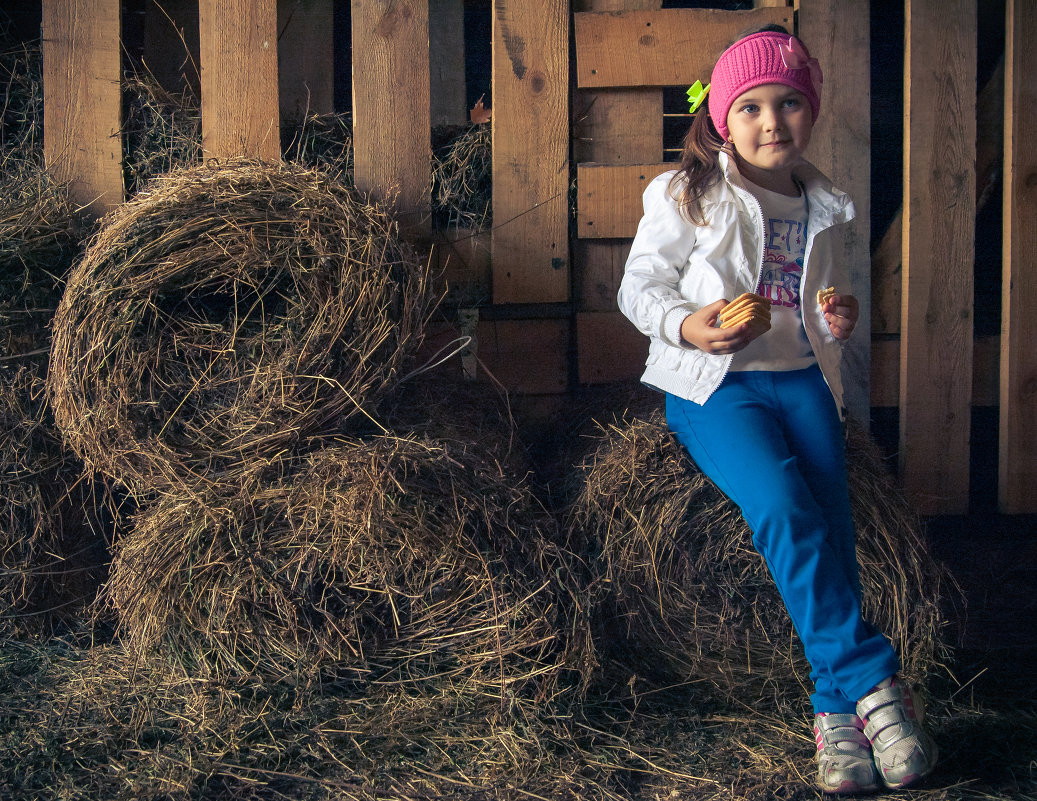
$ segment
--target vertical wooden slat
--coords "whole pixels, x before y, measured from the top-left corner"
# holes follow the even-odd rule
[[[569,298],[568,189],[569,3],[562,0],[496,0],[493,5],[493,118],[493,298],[495,303],[538,302],[564,302]]]
[[[255,2],[251,0],[199,0],[203,149],[206,158],[226,158],[239,156],[275,160],[280,157],[278,97],[277,36],[277,10],[275,2]]]
[[[430,226],[430,130],[429,0],[351,0],[353,71],[353,102],[355,179],[358,187],[377,196],[394,198],[405,225],[415,231],[427,231]]]
[[[840,229],[840,248],[834,255],[849,267],[851,285],[845,289],[857,296],[864,311],[845,349],[843,377],[846,407],[857,418],[868,421],[870,404],[870,301],[871,290],[870,269],[870,80],[869,1],[865,0],[849,3],[839,0],[800,0],[799,32],[813,55],[822,65],[824,80],[821,113],[813,130],[808,156],[839,187],[850,194],[855,204],[856,218],[851,224]]]
[[[333,38],[334,0],[278,0],[278,40],[279,106],[282,119],[301,120],[308,114],[327,114],[334,111],[334,67]]]
[[[73,3],[62,0],[45,0],[42,7],[42,32],[44,100],[44,151],[47,164],[57,179],[70,182],[71,197],[100,215],[123,200],[122,149],[119,132],[121,119],[120,4],[117,0],[83,0]]]
[[[429,0],[429,38],[431,81],[431,121],[433,126],[454,125],[464,125],[468,119],[466,104],[464,6],[464,0]]]
[[[1037,513],[1037,394],[1037,318],[1034,313],[1037,303],[1037,144],[1032,134],[1037,123],[1037,49],[1033,44],[1037,35],[1037,7],[1028,0],[1008,0],[1006,29],[1005,118],[1002,313],[1000,388],[999,506],[1007,514]]]
[[[976,0],[906,0],[904,191],[905,196],[900,381],[900,456],[902,484],[910,497],[923,514],[956,514],[968,511],[970,402],[972,385],[974,232],[975,220]]]

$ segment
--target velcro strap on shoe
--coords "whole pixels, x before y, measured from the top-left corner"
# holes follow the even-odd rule
[[[821,750],[826,745],[834,747],[842,751],[856,751],[862,748],[869,749],[871,745],[862,728],[863,724],[858,716],[850,714],[828,714],[818,718],[816,726],[818,731],[817,738],[818,749]]]
[[[888,688],[876,692],[864,698],[858,706],[865,720],[864,731],[870,741],[874,744],[883,731],[893,726],[902,725],[908,727],[905,732],[910,731],[911,721],[903,704],[900,691],[896,688]]]

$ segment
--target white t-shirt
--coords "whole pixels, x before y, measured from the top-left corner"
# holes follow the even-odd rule
[[[805,193],[792,197],[771,191],[745,181],[748,187],[761,203],[764,222],[764,260],[757,293],[771,300],[771,328],[734,355],[730,369],[736,371],[764,370],[771,371],[786,371],[803,369],[817,362],[803,329],[802,316],[801,286],[807,236],[808,209]]]

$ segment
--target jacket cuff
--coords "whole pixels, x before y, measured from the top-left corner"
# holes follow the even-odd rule
[[[686,349],[694,349],[696,348],[681,337],[681,327],[684,320],[697,310],[693,304],[680,304],[669,309],[664,316],[661,328],[661,337],[667,344]]]

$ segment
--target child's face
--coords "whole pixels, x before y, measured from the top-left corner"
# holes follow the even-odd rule
[[[770,188],[769,184],[776,182],[784,186],[791,182],[791,168],[800,160],[809,142],[813,120],[809,101],[802,93],[783,84],[765,84],[746,91],[734,101],[728,114],[729,141],[733,144],[740,165],[754,183]]]

